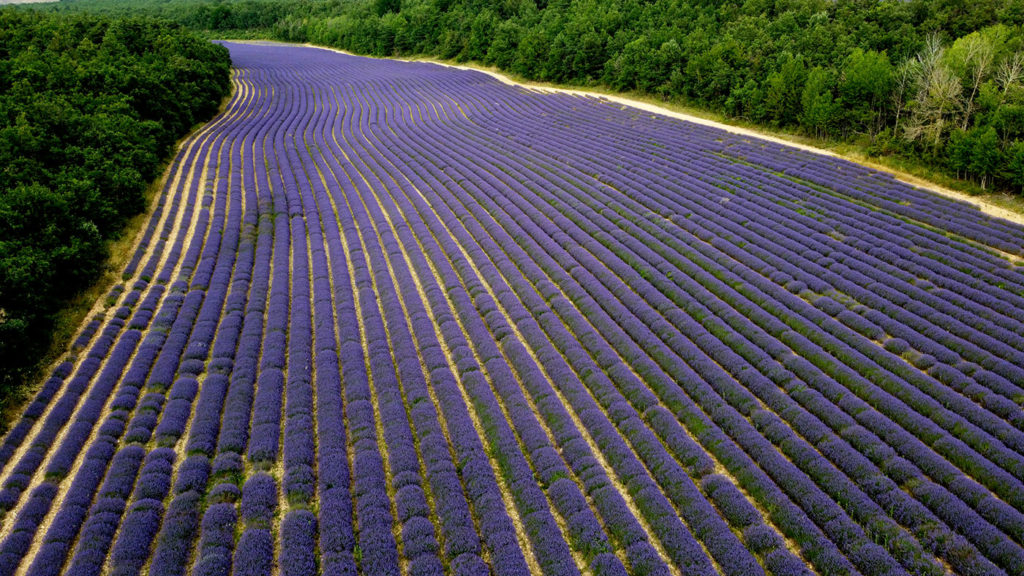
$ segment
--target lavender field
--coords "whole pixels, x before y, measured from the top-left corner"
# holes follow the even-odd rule
[[[226,111],[183,145],[137,251],[115,287],[0,445],[0,576],[84,575],[623,575],[1024,575],[1024,227],[985,216],[972,206],[922,191],[858,165],[582,96],[544,93],[502,83],[484,74],[434,65],[359,58],[305,46],[231,44],[236,92]]]

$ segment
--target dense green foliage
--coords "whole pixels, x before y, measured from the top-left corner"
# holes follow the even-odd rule
[[[804,132],[808,135],[861,143],[873,153],[913,157],[980,184],[1020,189],[1024,186],[1024,97],[1024,60],[1021,27],[1024,22],[1024,0],[755,0],[724,2],[701,0],[326,0],[65,0],[60,9],[146,10],[216,34],[251,35],[327,45],[379,56],[423,54],[492,65],[530,79],[631,90],[703,107],[756,124]]]
[[[144,208],[145,190],[176,142],[196,124],[212,116],[230,89],[230,63],[227,51],[174,24],[148,19],[109,20],[91,16],[57,16],[12,9],[0,10],[0,400],[6,388],[20,381],[47,348],[53,315],[68,299],[96,278],[105,260],[108,241],[118,235],[126,219]]]

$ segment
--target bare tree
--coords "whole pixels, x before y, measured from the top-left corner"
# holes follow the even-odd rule
[[[996,73],[996,80],[1002,89],[1002,96],[1004,99],[1009,89],[1016,84],[1019,83],[1024,75],[1024,53],[1017,52],[1002,61],[998,67]]]
[[[961,129],[966,130],[974,110],[974,101],[982,84],[991,72],[994,58],[994,49],[991,42],[981,34],[973,33],[963,39],[964,46],[961,65],[966,75],[966,79],[970,87],[970,94],[967,98],[962,109],[962,116],[960,124]]]
[[[893,90],[891,95],[892,103],[895,114],[894,134],[898,133],[902,113],[906,109],[907,101],[915,85],[915,79],[918,74],[917,68],[918,62],[914,59],[910,59],[905,61],[896,68],[894,78]]]
[[[944,62],[945,50],[938,35],[933,33],[926,39],[924,48],[906,65],[914,96],[906,107],[910,115],[904,128],[904,135],[908,141],[922,141],[937,149],[950,125],[955,125],[956,114],[963,108],[963,87],[960,79]]]
[[[893,133],[898,133],[901,115],[904,110],[909,110],[912,114],[912,118],[917,115],[912,112],[917,108],[915,96],[927,93],[929,89],[928,85],[934,69],[939,65],[944,50],[938,34],[931,34],[925,40],[925,46],[916,56],[904,62],[897,68],[893,96],[893,101],[896,112],[896,120]],[[910,140],[916,139],[911,134],[911,128],[907,127],[905,136]],[[916,129],[912,132],[916,134]]]
[[[938,149],[943,136],[954,121],[955,116],[963,104],[963,89],[960,78],[937,59],[932,62],[922,62],[916,84],[916,96],[911,105],[911,116],[905,128],[905,135],[909,141],[923,141]]]
[[[936,33],[931,33],[925,40],[925,45],[921,52],[918,53],[915,58],[917,65],[916,67],[920,78],[922,78],[930,76],[935,67],[939,66],[945,51],[940,36]]]

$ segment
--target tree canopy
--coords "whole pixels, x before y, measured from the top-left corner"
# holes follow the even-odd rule
[[[18,9],[4,9],[0,11],[0,391],[21,380],[47,346],[54,312],[97,277],[105,260],[108,242],[119,234],[126,219],[144,208],[145,191],[174,145],[192,126],[211,117],[230,90],[230,63],[226,49],[201,38],[177,24],[145,18],[109,19],[86,15],[60,16]]]

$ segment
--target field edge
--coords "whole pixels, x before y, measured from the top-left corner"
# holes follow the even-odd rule
[[[47,350],[34,367],[28,371],[29,377],[9,391],[8,397],[0,399],[0,439],[5,437],[11,426],[17,423],[27,405],[38,392],[54,369],[68,357],[70,345],[95,314],[102,312],[108,307],[104,299],[114,286],[123,281],[121,274],[144,236],[146,224],[152,216],[172,170],[174,160],[181,150],[183,145],[205,126],[223,113],[234,96],[236,88],[232,83],[231,92],[221,101],[216,112],[207,121],[195,124],[188,132],[175,142],[173,149],[161,163],[159,177],[148,184],[144,197],[145,209],[127,220],[117,237],[107,242],[108,253],[100,273],[94,282],[71,299],[56,313]]]

